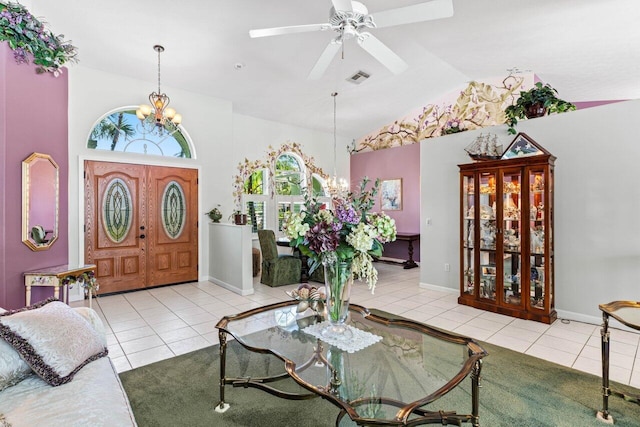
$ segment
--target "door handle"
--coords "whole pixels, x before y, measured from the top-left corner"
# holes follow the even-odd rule
[[[138,237],[141,239],[145,239],[146,235],[145,237],[145,234],[142,234]]]

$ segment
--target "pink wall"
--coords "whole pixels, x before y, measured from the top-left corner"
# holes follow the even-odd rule
[[[402,210],[396,211],[386,211],[386,213],[396,221],[396,227],[399,232],[414,233],[420,233],[420,144],[411,144],[404,146],[353,154],[350,159],[351,181],[352,188],[358,185],[363,176],[367,176],[373,180],[377,178],[383,179],[393,179],[402,178]],[[395,242],[385,245],[384,257],[407,259],[407,242]],[[419,242],[414,242],[414,260],[420,260]],[[374,211],[380,210],[380,203],[379,198],[375,205]]]
[[[66,72],[58,77],[47,74],[36,74],[34,65],[15,64],[12,52],[6,42],[0,42],[0,273],[0,307],[17,308],[25,305],[23,272],[39,268],[68,263],[68,81]],[[51,155],[59,166],[60,197],[59,204],[59,238],[49,250],[34,252],[22,243],[21,233],[22,225],[22,161],[34,151]],[[32,302],[36,302],[53,294],[52,288],[42,288],[35,291],[32,296]]]

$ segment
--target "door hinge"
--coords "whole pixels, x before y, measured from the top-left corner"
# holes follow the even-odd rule
[[[196,222],[196,227],[199,228],[199,221]]]
[[[85,169],[83,172],[83,179],[86,179],[87,176],[86,171]]]
[[[86,224],[83,224],[83,232],[86,233]]]
[[[196,185],[199,185],[199,178],[196,178]]]

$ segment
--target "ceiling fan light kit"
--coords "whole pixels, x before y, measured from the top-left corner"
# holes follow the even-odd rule
[[[413,23],[450,17],[454,14],[452,0],[434,0],[427,2],[380,12],[373,14],[369,14],[367,7],[361,2],[349,0],[331,0],[333,6],[330,10],[328,23],[269,28],[249,31],[251,38],[319,31],[325,31],[330,29],[338,33],[337,37],[331,40],[310,72],[308,79],[320,79],[345,41],[354,38],[360,46],[394,74],[400,74],[408,68],[408,64],[372,34],[365,30]]]

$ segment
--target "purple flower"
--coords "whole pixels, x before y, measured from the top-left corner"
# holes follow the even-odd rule
[[[309,230],[305,236],[309,243],[309,249],[317,253],[330,252],[336,250],[339,244],[339,236],[337,232],[333,230],[332,226],[323,221],[315,225]]]
[[[27,52],[22,48],[16,48],[14,51],[14,58],[17,63],[20,64],[24,63],[28,63]]]
[[[335,206],[336,216],[339,221],[343,223],[347,223],[357,225],[360,221],[360,217],[358,213],[352,205],[343,200],[337,201]]]

